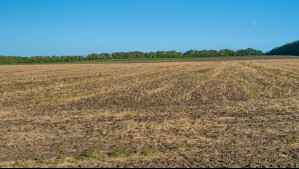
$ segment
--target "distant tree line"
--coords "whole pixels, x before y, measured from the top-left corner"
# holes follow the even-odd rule
[[[263,55],[263,52],[255,49],[247,48],[249,49],[238,50],[236,51],[228,49],[223,49],[218,51],[216,50],[190,50],[184,53],[179,52],[175,51],[165,51],[149,52],[147,53],[135,51],[133,52],[117,52],[109,54],[110,53],[103,53],[97,54],[95,53],[84,56],[83,55],[73,56],[37,56],[29,57],[7,56],[0,56],[0,64],[19,64],[42,63],[53,63],[68,62],[87,61],[110,60],[117,60],[140,59],[148,59],[155,58],[159,59],[168,58],[193,58],[216,57],[220,57],[243,56],[256,56]]]
[[[294,55],[299,56],[299,41],[294,41],[296,42],[292,42],[287,44],[280,47],[275,48],[266,54],[271,55]]]

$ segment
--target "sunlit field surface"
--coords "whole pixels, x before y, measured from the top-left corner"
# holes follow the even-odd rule
[[[192,62],[128,63],[80,64],[34,65],[0,65],[0,167],[7,167],[296,167],[299,163],[299,58],[283,59],[245,60]]]

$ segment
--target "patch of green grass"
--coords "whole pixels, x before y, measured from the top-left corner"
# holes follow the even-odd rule
[[[295,167],[295,168],[299,168],[299,162],[298,162]]]
[[[74,92],[70,92],[68,93],[57,93],[47,94],[43,96],[38,98],[37,101],[40,104],[51,104],[56,105],[61,103],[62,102],[66,100],[73,99],[77,97],[82,96],[82,93]]]
[[[237,80],[240,85],[245,85],[246,83],[246,81],[242,79],[239,79]]]
[[[59,163],[65,163],[67,160],[67,156],[65,155],[61,155],[59,158]]]
[[[256,93],[254,91],[247,89],[245,90],[244,90],[246,97],[252,98],[256,97]]]
[[[102,147],[101,144],[95,144],[93,147],[83,152],[78,159],[79,160],[88,160],[95,159],[100,157],[100,151]]]
[[[297,137],[293,136],[294,137],[287,138],[288,147],[289,146],[293,146],[293,145],[298,143],[299,139]]]
[[[45,157],[41,156],[35,158],[36,163],[41,164],[45,164],[46,162],[46,161]]]
[[[113,135],[116,131],[115,130],[103,129],[98,129],[97,132],[102,135],[106,136],[109,135]]]
[[[65,146],[65,144],[66,143],[62,142],[58,144],[57,147],[61,152],[64,148]]]
[[[125,148],[122,153],[123,155],[127,157],[131,156],[132,153],[131,152],[129,148]]]
[[[24,162],[22,167],[25,168],[31,168],[31,163],[27,161],[28,162]]]
[[[141,155],[146,156],[152,156],[150,155],[154,154],[155,151],[151,148],[148,147],[144,149],[141,153]]]
[[[176,147],[178,153],[180,154],[186,152],[192,152],[194,149],[195,148],[190,145],[187,145],[186,143],[182,141],[179,141],[175,143],[175,147]]]
[[[130,148],[128,147],[123,148],[125,149],[119,150],[115,150],[109,153],[108,154],[109,157],[117,158],[120,157],[129,157],[133,155],[133,154]]]
[[[81,154],[80,159],[83,160],[89,160],[94,159],[98,157],[97,152],[93,150],[87,150]]]
[[[80,150],[81,146],[80,145],[76,145],[73,147],[77,150]]]
[[[110,157],[114,157],[115,158],[123,156],[122,155],[120,151],[116,150],[114,151],[113,151],[110,153],[109,154]]]
[[[290,96],[291,95],[287,92],[281,89],[274,89],[274,95],[280,98],[285,98]]]
[[[182,94],[178,93],[174,95],[173,100],[176,101],[181,101],[182,99]]]
[[[98,143],[99,144],[95,144],[94,146],[94,150],[95,149],[99,151],[102,147],[102,145]]]
[[[175,146],[178,151],[183,151],[185,146],[185,143],[184,143],[180,141],[179,141],[175,143]]]
[[[15,163],[13,165],[14,168],[17,167],[21,166],[21,163],[19,161],[15,161]]]
[[[108,155],[111,157],[117,158],[120,157],[128,157],[132,156],[133,153],[131,152],[130,148],[127,147],[122,150],[115,150],[109,153]]]
[[[191,152],[195,149],[193,147],[189,146],[189,148],[188,146],[186,150],[189,152]]]

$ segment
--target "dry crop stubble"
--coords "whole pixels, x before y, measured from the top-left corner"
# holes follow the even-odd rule
[[[298,163],[299,155],[299,59],[267,59],[263,60],[247,60],[192,62],[146,63],[73,64],[59,65],[16,65],[0,67],[0,138],[0,166],[16,167],[166,167],[294,167]]]

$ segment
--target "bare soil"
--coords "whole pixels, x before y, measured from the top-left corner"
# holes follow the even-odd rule
[[[192,62],[138,63],[82,64],[50,65],[26,65],[0,66],[0,167],[299,167],[299,59],[295,58],[283,59],[245,60]]]

